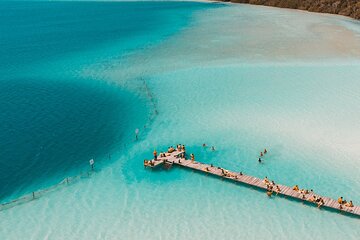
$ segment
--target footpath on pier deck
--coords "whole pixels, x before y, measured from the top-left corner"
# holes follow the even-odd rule
[[[183,167],[206,173],[232,181],[241,183],[261,189],[267,191],[267,186],[263,180],[255,177],[244,174],[240,174],[240,172],[234,172],[227,170],[230,176],[224,176],[222,170],[217,166],[202,163],[194,161],[188,160],[179,157],[183,152],[175,150],[174,152],[170,153],[166,153],[166,157],[158,157],[157,160],[151,160],[151,164],[144,161],[144,166],[154,168],[165,164],[172,165],[174,164]],[[280,191],[278,195],[286,196],[292,198],[302,201],[311,203],[317,206],[317,204],[307,200],[313,197],[313,196],[320,197],[324,200],[324,204],[320,207],[331,209],[358,217],[360,217],[360,206],[354,205],[354,207],[347,207],[343,205],[340,210],[340,205],[336,200],[316,194],[312,192],[305,194],[305,198],[303,198],[303,194],[287,186],[279,184],[275,184],[280,187]]]

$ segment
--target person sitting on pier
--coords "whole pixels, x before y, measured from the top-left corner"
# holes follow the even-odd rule
[[[276,185],[274,181],[271,181],[271,185],[274,186]]]
[[[229,172],[228,170],[221,168],[222,172],[222,176],[228,177],[232,177],[232,176]]]
[[[194,154],[192,153],[190,154],[191,160],[191,162],[194,163],[195,159]]]
[[[185,152],[185,145],[182,145],[181,148],[182,151]]]
[[[267,187],[267,194],[270,198],[273,192],[273,187],[269,185]]]
[[[278,195],[281,191],[280,187],[277,185],[276,186],[276,195]]]
[[[243,174],[241,170],[239,174],[240,174],[241,177]]]
[[[317,199],[315,195],[313,195],[313,196],[308,198],[308,201],[311,202],[315,202]]]
[[[267,186],[269,184],[269,180],[268,180],[267,176],[266,176],[263,181]]]
[[[349,201],[349,202],[344,205],[347,207],[354,207],[352,200]]]
[[[298,185],[296,185],[292,188],[294,189],[292,190],[299,191],[299,189]]]
[[[319,208],[325,204],[324,200],[320,197],[318,203],[318,208]]]
[[[339,197],[338,199],[338,203],[341,204],[345,203],[343,201],[343,197]]]

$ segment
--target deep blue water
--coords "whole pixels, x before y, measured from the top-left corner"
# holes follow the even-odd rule
[[[14,198],[24,193],[48,186],[71,174],[75,174],[87,168],[88,160],[94,157],[97,162],[104,162],[109,154],[117,152],[126,142],[130,142],[135,128],[141,126],[147,121],[148,109],[145,100],[136,93],[106,83],[106,79],[91,79],[80,76],[77,72],[81,72],[82,65],[77,65],[79,58],[90,64],[96,63],[98,58],[110,58],[125,54],[148,44],[154,44],[175,33],[189,22],[191,16],[186,9],[190,6],[194,10],[203,8],[201,3],[154,2],[150,3],[110,2],[25,2],[0,2],[0,9],[0,178],[0,199]],[[62,58],[75,72],[63,76],[63,66],[57,66],[56,60]],[[120,51],[112,52],[101,49],[113,45],[119,46]],[[85,55],[89,51],[97,51],[97,57]],[[47,71],[47,75],[42,75],[43,68]]]

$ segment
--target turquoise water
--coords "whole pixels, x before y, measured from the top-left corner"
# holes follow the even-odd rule
[[[360,96],[359,91],[360,64],[359,57],[360,47],[359,24],[346,18],[278,9],[229,4],[143,2],[131,3],[134,9],[147,6],[142,14],[161,12],[158,24],[150,42],[148,32],[129,38],[124,45],[122,40],[116,37],[83,50],[78,54],[72,50],[48,63],[41,62],[27,68],[29,76],[44,76],[42,83],[51,82],[44,88],[50,91],[53,83],[61,84],[57,77],[61,75],[74,79],[66,82],[67,87],[82,86],[84,99],[102,89],[98,95],[111,110],[107,118],[98,110],[92,111],[95,118],[102,114],[103,119],[96,123],[109,124],[108,129],[114,129],[109,119],[121,125],[119,136],[113,143],[115,147],[127,142],[127,148],[122,150],[110,161],[102,165],[93,177],[47,195],[35,201],[0,212],[2,225],[0,236],[6,239],[234,239],[242,238],[251,239],[357,239],[360,234],[358,219],[343,216],[334,212],[325,211],[281,198],[268,198],[261,192],[182,169],[148,171],[142,167],[142,160],[150,157],[154,147],[159,151],[173,144],[185,143],[197,159],[260,177],[266,176],[280,183],[314,189],[318,193],[336,198],[340,195],[358,204],[360,183],[359,172]],[[129,106],[135,112],[127,119],[112,119],[120,111]],[[138,142],[134,142],[132,132],[141,123],[147,126]],[[257,155],[265,146],[270,152],[261,166],[257,162]],[[73,110],[87,108],[89,100],[73,105]],[[154,97],[144,96],[143,79]],[[212,152],[201,147],[202,143],[215,146],[218,151]],[[46,176],[60,174],[52,171],[38,181],[44,184],[49,181]],[[98,152],[106,153],[116,151],[99,145]],[[128,3],[110,3],[121,9],[122,5],[129,11]],[[154,119],[152,113],[155,106],[159,114]],[[88,152],[83,153],[87,162]],[[139,124],[132,122],[136,117]]]
[[[150,106],[145,101],[146,96],[135,89],[128,89],[112,84],[105,78],[93,76],[83,76],[78,72],[84,67],[98,62],[131,53],[134,49],[159,42],[165,37],[172,34],[187,21],[187,16],[171,16],[174,11],[183,15],[188,4],[164,3],[154,8],[153,4],[80,2],[2,2],[0,20],[0,88],[1,92],[0,103],[0,117],[1,123],[0,132],[0,148],[2,153],[0,173],[0,199],[5,200],[15,198],[22,194],[46,187],[67,177],[88,170],[88,159],[95,158],[97,163],[108,161],[109,156],[123,151],[124,146],[134,140],[134,130],[146,125],[150,112]],[[142,87],[140,79],[132,79],[135,87]],[[108,49],[104,45],[115,45],[119,47]],[[193,4],[194,9],[200,8],[199,4]]]

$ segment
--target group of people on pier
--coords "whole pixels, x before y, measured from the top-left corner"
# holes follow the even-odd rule
[[[185,158],[185,145],[179,144],[176,146],[176,150],[173,146],[168,147],[168,151],[166,152],[161,152],[159,155],[160,158],[164,158],[177,150],[177,151],[181,152],[179,155],[180,158]],[[156,150],[157,149],[154,149],[153,156],[154,157],[153,160],[144,160],[144,166],[153,166],[155,165],[155,161],[158,161],[158,154]],[[192,160],[194,160],[194,157],[192,153]]]
[[[324,199],[322,197],[318,196],[320,197],[315,196],[317,195],[313,195],[307,198],[307,200],[310,202],[316,203],[318,208],[319,208],[325,204]],[[300,189],[298,185],[295,185],[293,188],[293,190],[298,192],[298,193],[302,194],[302,199],[306,199],[306,194],[307,195],[314,192],[313,191],[313,190],[304,189]]]
[[[338,200],[340,210],[341,208],[342,210],[343,206],[348,207],[354,207],[352,200],[351,199],[348,203],[347,201],[342,198],[344,197],[339,197]]]
[[[263,181],[265,185],[266,183],[267,189],[267,195],[270,197],[274,191],[275,193],[276,191],[276,195],[278,195],[281,191],[280,187],[278,185],[277,186],[273,180],[271,182],[267,177],[268,176],[266,176]]]

